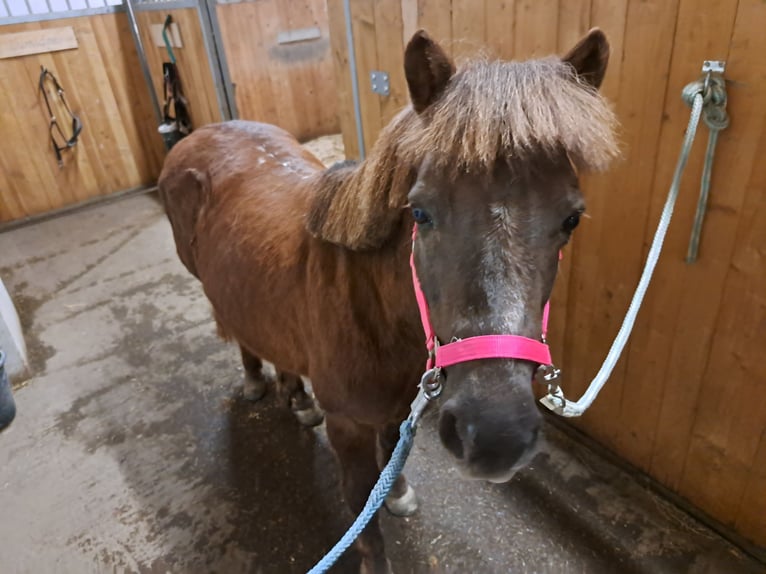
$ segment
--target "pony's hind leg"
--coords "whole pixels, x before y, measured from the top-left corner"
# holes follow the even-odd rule
[[[244,369],[243,390],[243,395],[245,399],[255,402],[259,400],[265,395],[267,388],[267,379],[263,372],[263,364],[261,359],[249,352],[240,345],[241,356]]]
[[[334,414],[327,414],[327,434],[331,444],[337,455],[341,467],[343,488],[346,502],[356,517],[361,512],[373,487],[378,479],[379,473],[376,457],[376,431],[368,426],[359,424],[349,418]],[[386,558],[383,537],[376,514],[356,540],[355,545],[362,558],[360,573],[365,574],[390,574],[390,564]]]
[[[279,370],[277,370],[277,378],[278,392],[280,396],[287,404],[301,424],[309,427],[318,425],[322,423],[324,419],[324,414],[317,404],[314,398],[306,392],[302,378],[297,375]]]
[[[408,483],[403,473],[398,477],[385,501],[385,505],[389,512],[396,516],[411,516],[418,510],[418,500],[415,491]],[[377,462],[381,471],[388,462],[399,439],[399,424],[391,424],[378,431],[377,438]]]

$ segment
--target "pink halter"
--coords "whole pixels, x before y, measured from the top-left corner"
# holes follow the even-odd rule
[[[437,369],[463,362],[481,359],[496,358],[506,358],[526,360],[544,367],[552,367],[552,361],[549,347],[545,342],[547,332],[549,309],[548,301],[544,308],[542,322],[542,341],[515,335],[481,335],[440,345],[431,325],[428,306],[418,278],[414,262],[414,243],[417,232],[417,224],[413,229],[413,249],[410,259],[414,289],[426,338],[426,345],[429,355],[426,370]]]

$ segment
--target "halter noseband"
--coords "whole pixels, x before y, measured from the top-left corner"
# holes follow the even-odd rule
[[[431,394],[430,398],[437,396],[442,386],[438,380],[441,369],[458,363],[482,359],[501,358],[526,360],[537,364],[536,376],[543,382],[552,383],[559,377],[559,371],[553,366],[549,347],[546,342],[549,310],[549,301],[545,304],[542,321],[542,341],[517,335],[482,335],[454,341],[447,344],[440,344],[431,324],[428,306],[418,278],[414,260],[414,248],[417,229],[417,223],[413,229],[413,246],[410,261],[414,289],[426,338],[426,345],[428,352],[427,370],[421,382],[422,389]]]

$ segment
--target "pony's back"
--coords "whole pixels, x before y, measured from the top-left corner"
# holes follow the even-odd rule
[[[179,257],[188,270],[199,279],[199,274],[194,254],[200,220],[204,217],[205,209],[216,203],[224,196],[233,194],[248,195],[257,186],[249,185],[260,179],[265,185],[259,187],[270,188],[268,177],[282,169],[291,169],[294,177],[300,173],[308,173],[323,169],[321,162],[300,146],[293,136],[276,126],[254,122],[231,121],[206,126],[197,130],[173,147],[166,159],[158,182],[159,192],[172,228]]]

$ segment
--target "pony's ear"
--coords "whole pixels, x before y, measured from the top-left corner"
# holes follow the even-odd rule
[[[406,47],[404,59],[405,74],[414,110],[419,113],[423,111],[439,97],[455,72],[455,66],[441,47],[429,37],[425,30],[419,30],[413,36]]]
[[[561,60],[572,65],[578,76],[588,84],[598,89],[603,81],[609,59],[610,49],[608,41],[603,31],[598,28],[592,28]]]

